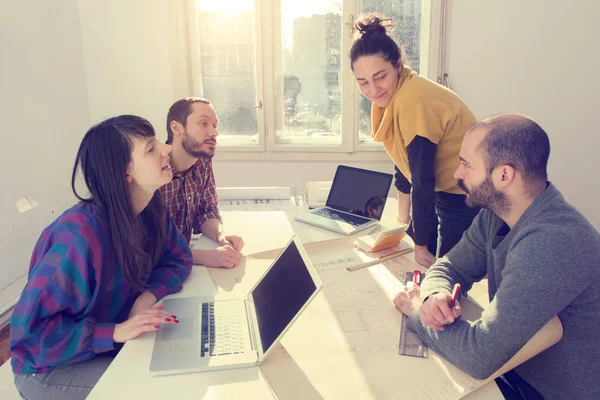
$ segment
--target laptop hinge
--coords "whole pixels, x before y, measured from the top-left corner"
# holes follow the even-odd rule
[[[245,307],[248,321],[248,325],[252,350],[258,352],[259,346],[258,338],[259,338],[258,332],[256,332],[257,327],[257,323],[253,305],[251,301],[250,302],[250,295],[244,302]]]
[[[327,206],[324,207],[347,215],[349,215],[367,220],[366,224],[369,221],[375,221],[379,222],[379,220],[361,215],[356,214],[342,210]]]

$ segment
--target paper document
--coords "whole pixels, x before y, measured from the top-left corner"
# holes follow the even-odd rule
[[[255,255],[243,256],[239,264],[232,269],[220,268],[210,268],[209,273],[217,290],[219,293],[232,292],[239,293],[244,295],[250,292],[250,291],[258,281],[267,269],[273,262],[279,253],[279,249],[273,251],[260,253]]]
[[[322,291],[291,328],[281,342],[283,347],[273,352],[260,367],[278,399],[307,398],[341,398],[443,400],[458,399],[483,384],[447,362],[430,350],[428,358],[404,357],[398,355],[398,342],[402,313],[392,305],[392,299],[403,287],[406,272],[421,268],[401,256],[370,267],[352,272],[346,270],[346,266],[361,262],[364,254],[357,253],[349,239],[339,239],[325,242],[307,244],[305,247],[323,283]]]
[[[291,206],[290,195],[290,187],[220,187],[216,189],[219,202],[218,206],[220,211],[281,211],[290,206]]]
[[[220,200],[218,206],[220,211],[282,211],[292,203],[290,201],[271,199],[255,199],[251,200]]]
[[[227,233],[241,236],[245,243],[241,253],[245,255],[239,265],[231,269],[221,268],[209,268],[209,272],[218,292],[229,292],[234,290],[241,295],[247,293],[254,285],[283,248],[294,235],[286,215],[284,211],[267,211],[259,213],[251,213],[240,211],[224,211],[222,215],[224,225]],[[206,249],[219,247],[215,242],[205,239],[201,243],[193,235],[191,244],[196,248]],[[258,235],[257,231],[264,232]]]
[[[326,241],[311,243],[304,245],[317,271],[332,269],[359,267],[366,264],[367,265],[378,259],[383,259],[405,249],[411,248],[407,243],[403,241],[398,245],[376,252],[366,252],[357,248],[353,243],[353,238],[343,238]]]

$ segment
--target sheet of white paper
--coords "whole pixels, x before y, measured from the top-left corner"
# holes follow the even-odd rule
[[[257,199],[241,200],[219,200],[219,210],[222,211],[282,211],[291,204],[291,200],[263,199]]]
[[[242,296],[250,290],[279,253],[281,249],[285,247],[294,235],[293,231],[284,212],[280,211],[266,211],[259,213],[249,213],[241,211],[227,211],[222,213],[224,226],[227,233],[241,236],[245,244],[242,250],[243,257],[240,264],[231,269],[219,268],[210,268],[209,272],[218,292],[235,292]],[[193,237],[191,244],[196,248],[217,248],[217,244],[205,238]],[[256,234],[257,230],[263,234]]]
[[[397,355],[401,320],[401,314],[392,304],[393,297],[401,288],[406,272],[421,268],[401,256],[377,265],[352,272],[345,270],[348,265],[362,261],[360,253],[356,253],[348,240],[340,239],[327,242],[309,244],[305,246],[313,264],[321,266],[317,269],[323,283],[322,291],[294,324],[282,341],[283,348],[273,352],[261,366],[264,375],[279,399],[304,398],[371,398],[433,400],[446,400],[457,399],[481,385],[482,381],[475,380],[431,351],[428,359]]]
[[[257,255],[244,256],[238,265],[232,269],[218,268],[212,268],[208,270],[218,293],[235,293],[237,297],[244,297],[252,288],[272,263],[279,252],[279,249],[272,252],[264,252]]]
[[[277,249],[283,248],[295,234],[284,211],[272,211],[266,210],[260,213],[239,211],[226,211],[221,213],[226,234],[229,234],[241,236],[245,243],[242,253],[246,255]]]
[[[345,238],[336,239],[320,242],[309,243],[304,246],[308,253],[313,265],[317,271],[334,270],[341,268],[343,269],[356,266],[365,263],[370,262],[378,258],[387,256],[404,249],[410,248],[409,244],[403,241],[398,245],[373,253],[367,253],[357,248],[353,243],[355,238],[343,237]]]

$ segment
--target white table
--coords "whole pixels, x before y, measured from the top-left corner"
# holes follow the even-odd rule
[[[148,370],[156,333],[148,333],[126,344],[96,386],[90,395],[90,399],[124,398],[189,399],[215,398],[226,399],[246,398],[251,399],[267,399],[276,398],[261,368],[246,368],[212,372],[155,377],[150,376]],[[226,212],[223,216],[227,231],[241,235],[246,243],[245,253],[249,254],[270,249],[283,247],[295,232],[303,243],[308,243],[345,237],[339,234],[294,221],[295,207],[290,207],[285,214],[267,211],[242,213],[235,211]],[[184,290],[172,297],[184,297],[216,294],[216,289],[206,268],[196,266],[184,286]],[[464,398],[472,400],[483,399],[504,399],[493,381]],[[382,219],[382,224],[395,224],[395,203],[391,198]],[[292,379],[302,382],[303,372],[299,369]],[[309,393],[308,397],[320,398],[320,393]],[[197,244],[202,246],[211,245],[202,240]],[[305,391],[299,398],[307,398]],[[364,235],[369,231],[360,233],[354,236]],[[267,233],[259,235],[258,231]]]

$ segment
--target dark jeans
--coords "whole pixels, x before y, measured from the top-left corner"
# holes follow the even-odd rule
[[[505,399],[510,400],[543,400],[543,397],[514,371],[512,370],[495,379],[496,382]]]
[[[466,196],[462,195],[443,192],[436,192],[435,203],[435,209],[438,219],[438,228],[431,232],[427,246],[431,254],[438,257],[442,257],[447,253],[458,243],[461,238],[463,233],[469,228],[473,220],[480,210],[479,208],[472,208],[467,206],[465,202]],[[413,230],[411,225],[406,232],[412,237]],[[438,253],[438,231],[440,244]]]

